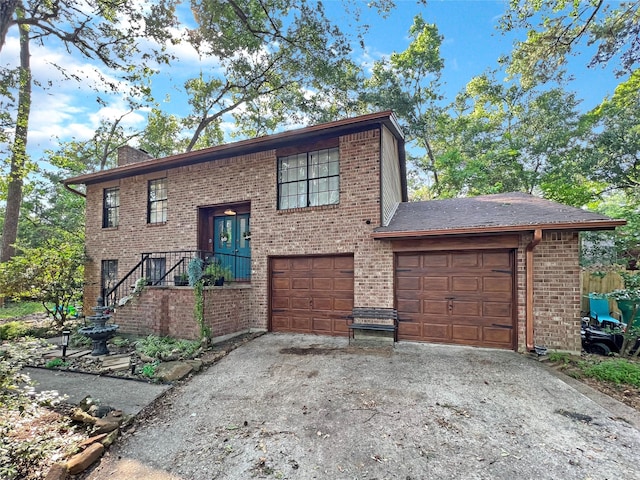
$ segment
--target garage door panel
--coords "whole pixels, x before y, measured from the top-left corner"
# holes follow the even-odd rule
[[[478,291],[480,282],[478,278],[472,277],[453,276],[452,281],[451,292],[474,292]]]
[[[353,262],[353,257],[343,256],[345,257],[334,257],[333,261],[334,265],[334,269],[339,270],[346,270],[352,272],[354,267]]]
[[[306,310],[310,309],[310,299],[306,297],[292,297],[290,300],[292,310]]]
[[[420,266],[420,262],[421,258],[420,255],[404,255],[397,258],[396,264],[398,268],[416,268]]]
[[[482,309],[482,302],[478,301],[462,301],[456,300],[452,302],[452,306],[451,315],[456,316],[468,316],[479,317],[481,313]]]
[[[429,323],[425,323],[423,326],[422,336],[432,341],[445,341],[451,337],[451,326],[447,324]]]
[[[327,256],[325,257],[297,257],[270,259],[271,273],[270,327],[272,331],[299,333],[313,333],[331,335],[347,335],[346,318],[353,311],[353,256]]]
[[[315,295],[312,299],[311,305],[313,306],[313,310],[333,310],[333,299],[331,298],[315,297]]]
[[[346,292],[350,295],[354,294],[353,293],[353,277],[348,278],[335,278],[333,282],[333,288],[334,292]]]
[[[292,290],[293,289],[301,289],[308,290],[310,286],[310,279],[306,278],[292,278],[290,282]]]
[[[483,266],[486,268],[498,269],[502,269],[509,270],[511,267],[510,257],[504,255],[503,252],[493,253],[485,252],[483,255]]]
[[[491,317],[512,318],[512,303],[492,302],[483,302],[483,316]]]
[[[290,267],[289,265],[290,270],[299,271],[311,271],[312,267],[311,259],[304,257],[297,257],[295,258],[291,258]]]
[[[398,339],[452,343],[513,349],[515,345],[513,252],[508,250],[479,251],[457,251],[412,253],[408,254],[398,253],[396,257],[396,302],[399,318],[411,322],[399,322]],[[400,270],[400,265],[406,266]]]
[[[416,339],[420,339],[422,336],[422,325],[419,323],[412,322],[409,320],[404,321],[399,321],[398,328],[398,334],[406,338]]]
[[[290,283],[289,278],[274,277],[272,281],[272,288],[276,290],[280,289],[283,290],[289,290],[290,288]]]
[[[510,293],[512,290],[512,280],[510,276],[506,277],[485,277],[483,280],[483,292],[501,292]]]
[[[328,318],[321,318],[313,317],[312,330],[318,333],[330,335],[332,331],[333,325],[333,320]]]
[[[507,328],[500,328],[486,327],[483,329],[484,339],[486,342],[490,342],[496,344],[503,344],[510,341],[512,334],[512,330]]]
[[[452,325],[452,339],[455,341],[463,341],[460,343],[466,343],[470,341],[476,342],[481,339],[481,328],[477,326],[471,325]]]
[[[421,277],[399,277],[396,284],[397,288],[401,290],[421,290]]]
[[[344,313],[343,317],[351,314],[353,310],[353,297],[349,298],[334,298],[334,310],[340,312]]]
[[[446,276],[431,276],[429,277],[423,277],[423,286],[424,290],[432,291],[447,292],[450,290],[450,278]]]
[[[287,297],[278,297],[273,300],[272,305],[273,309],[286,309],[290,308],[290,299]]]
[[[314,291],[333,291],[333,278],[329,277],[324,278],[314,278],[312,282],[312,287]]]
[[[413,300],[407,299],[397,300],[397,305],[398,311],[402,311],[404,313],[421,313],[421,300],[417,299]]]
[[[289,318],[288,316],[276,315],[272,315],[272,325],[276,328],[287,328],[289,325]]]
[[[422,256],[422,260],[421,265],[426,268],[441,267],[448,267],[450,259],[449,255],[445,254],[439,254],[435,253],[427,256]]]
[[[430,300],[423,300],[422,305],[422,312],[426,315],[448,315],[448,301],[444,300],[440,301]]]
[[[464,253],[457,253],[451,256],[451,261],[450,263],[452,267],[462,267],[466,268],[475,267],[479,267],[481,263],[481,259],[479,258],[479,254],[472,252],[466,252]]]

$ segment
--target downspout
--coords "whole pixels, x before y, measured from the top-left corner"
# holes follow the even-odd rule
[[[64,187],[71,192],[86,198],[86,194],[74,189],[68,185],[63,183]]]
[[[533,313],[534,293],[533,289],[534,277],[533,249],[539,244],[542,239],[542,229],[535,229],[532,241],[526,247],[526,303],[526,316],[525,320],[526,334],[526,349],[529,352],[534,350],[534,324]]]

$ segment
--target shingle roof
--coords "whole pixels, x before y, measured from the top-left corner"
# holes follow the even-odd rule
[[[375,229],[372,237],[377,238],[410,237],[473,233],[483,233],[533,230],[537,228],[557,230],[587,230],[610,229],[627,223],[623,220],[614,220],[606,216],[581,209],[564,205],[520,192],[508,193],[474,197],[400,203],[389,225]]]

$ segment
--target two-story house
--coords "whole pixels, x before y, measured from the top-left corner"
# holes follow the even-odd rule
[[[178,282],[194,256],[223,265],[233,281],[205,288],[204,319],[216,337],[254,329],[347,336],[349,315],[357,321],[387,323],[398,317],[397,339],[461,344],[527,350],[535,344],[570,351],[580,351],[580,285],[578,261],[578,231],[614,228],[624,222],[520,193],[424,202],[407,202],[404,139],[392,112],[386,111],[156,159],[130,147],[121,148],[118,167],[65,180],[67,186],[86,184],[86,282],[84,302],[87,309],[101,296],[116,307],[115,319],[123,332],[197,338],[193,289]],[[150,284],[135,295],[131,293],[140,277]]]

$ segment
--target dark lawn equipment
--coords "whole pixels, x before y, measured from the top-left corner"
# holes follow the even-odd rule
[[[598,354],[607,356],[613,353],[619,353],[624,340],[623,332],[626,325],[619,322],[615,324],[611,322],[598,322],[589,317],[583,317],[581,324],[581,334],[582,348],[588,353]]]

